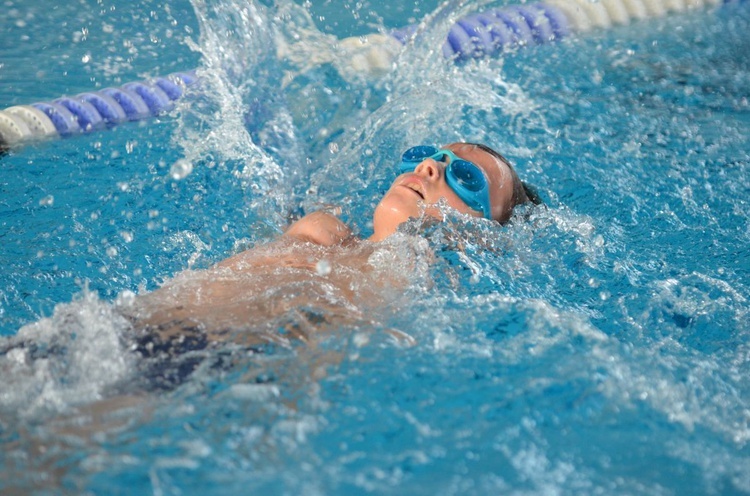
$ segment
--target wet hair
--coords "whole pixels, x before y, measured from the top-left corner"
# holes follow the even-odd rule
[[[536,205],[542,204],[542,202],[535,188],[521,181],[510,161],[497,151],[484,144],[468,142],[464,144],[472,145],[496,158],[506,165],[510,171],[513,182],[513,192],[511,200],[512,208],[518,205],[530,202]]]

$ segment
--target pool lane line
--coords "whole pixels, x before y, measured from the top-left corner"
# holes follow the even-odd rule
[[[185,94],[186,88],[198,81],[194,71],[179,72],[145,81],[127,83],[119,87],[111,87],[92,92],[86,92],[70,97],[62,97],[49,102],[39,102],[28,105],[13,106],[0,111],[0,150],[28,142],[93,132],[125,122],[141,120],[167,112],[173,108],[175,102]]]
[[[639,20],[723,4],[747,4],[750,0],[598,0],[548,0],[543,2],[492,9],[462,17],[451,26],[442,48],[443,56],[456,62],[496,55],[519,47],[550,43],[596,29],[605,29]],[[111,127],[124,122],[141,120],[167,112],[185,93],[186,88],[198,81],[195,71],[179,72],[145,81],[134,82],[46,102],[15,106],[0,110],[0,151],[34,141],[87,133]],[[400,51],[423,27],[412,25],[392,31],[387,37],[381,34],[348,38],[340,41],[340,46],[350,53],[349,61],[354,70],[374,72],[388,69]]]
[[[594,29],[606,29],[616,26],[629,24],[633,21],[655,18],[699,8],[717,6],[723,3],[742,3],[748,0],[601,0],[594,2],[590,0],[549,0],[539,3],[504,7],[468,15],[458,20],[450,29],[442,48],[444,57],[458,61],[491,56],[523,46],[545,44],[561,40],[575,34],[585,33]],[[417,26],[408,26],[391,34],[403,44],[407,44],[417,31]]]

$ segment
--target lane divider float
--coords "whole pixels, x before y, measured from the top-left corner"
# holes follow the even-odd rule
[[[0,146],[10,147],[24,142],[87,133],[129,121],[137,121],[169,111],[174,106],[174,102],[183,96],[187,87],[195,83],[197,78],[194,72],[180,72],[146,81],[128,83],[120,87],[107,88],[94,92],[88,92],[70,97],[62,97],[49,102],[39,102],[28,105],[13,106],[0,111]]]
[[[448,59],[461,61],[495,55],[521,47],[550,43],[596,29],[605,29],[639,20],[722,4],[746,4],[748,0],[548,0],[544,2],[492,9],[461,18],[451,27],[442,47],[442,53]],[[130,121],[140,120],[169,111],[174,104],[197,79],[195,72],[180,72],[146,81],[136,82],[45,102],[10,107],[0,111],[0,149],[13,147],[31,141],[87,133]],[[374,73],[389,69],[400,51],[419,31],[419,26],[412,25],[392,31],[389,36],[378,34],[341,40],[338,46],[346,51],[353,70]],[[323,55],[320,60],[331,61]]]

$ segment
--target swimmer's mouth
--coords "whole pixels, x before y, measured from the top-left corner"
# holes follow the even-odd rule
[[[405,184],[402,184],[402,186],[413,191],[414,192],[424,201],[425,198],[423,193],[419,190],[417,185],[409,183]]]

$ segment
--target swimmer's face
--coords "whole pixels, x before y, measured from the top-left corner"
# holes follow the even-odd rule
[[[445,173],[446,163],[429,158],[417,165],[413,172],[408,172],[397,177],[376,208],[373,220],[374,233],[370,240],[379,241],[394,233],[399,225],[411,218],[419,217],[423,208],[426,215],[442,220],[442,216],[436,203],[442,198],[453,208],[462,213],[482,218],[482,213],[471,208],[462,201],[446,182]],[[443,147],[452,151],[456,156],[469,161],[480,167],[488,180],[492,218],[501,222],[507,221],[512,211],[513,179],[509,167],[497,158],[474,145],[457,143]]]

